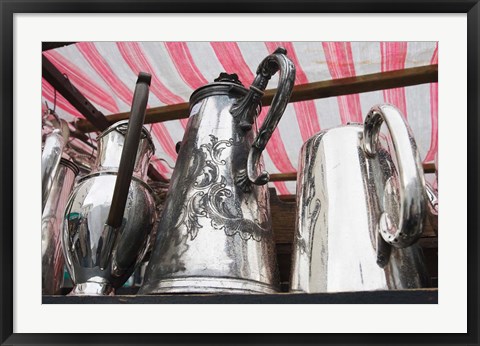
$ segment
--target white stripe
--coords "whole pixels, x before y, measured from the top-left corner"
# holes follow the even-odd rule
[[[405,65],[405,68],[409,68],[419,66],[431,65],[430,64],[431,59],[437,42],[431,42],[409,42],[407,48],[407,53]]]
[[[329,97],[331,98],[318,99],[314,100],[315,105],[317,112],[318,117],[321,130],[325,130],[341,125],[341,121],[338,102],[336,97]]]
[[[405,88],[406,100],[406,105],[408,117],[408,122],[412,130],[422,161],[425,157],[430,147],[431,135],[431,126],[432,128],[431,120],[430,97],[430,84],[423,84],[421,85],[413,86]]]
[[[134,72],[123,58],[115,42],[97,42],[95,45],[98,51],[105,59],[114,74],[124,83],[126,87],[130,89],[133,94],[138,76]],[[165,105],[150,91],[149,96],[148,103],[150,107],[156,107]],[[121,112],[126,112],[131,109],[131,105],[126,105],[122,107]]]
[[[319,81],[330,80],[331,76],[327,65],[322,45],[322,42],[295,42],[293,43],[297,58],[298,62],[305,74],[309,82],[314,82]]]
[[[375,73],[381,72],[381,51],[379,42],[352,42],[351,45],[352,51],[352,55],[355,67],[356,76]]]
[[[224,69],[220,62],[219,62],[215,53],[209,42],[188,42],[187,45],[190,51],[193,60],[195,64],[206,80],[211,83],[218,77],[221,72],[224,72]]]
[[[296,170],[298,166],[298,157],[301,147],[303,144],[302,138],[298,124],[297,117],[295,110],[292,103],[289,103],[286,108],[285,112],[277,126],[277,131],[279,131],[281,137],[290,162]]]
[[[382,91],[373,91],[371,92],[363,93],[359,94],[360,103],[361,105],[362,119],[365,120],[365,118],[368,113],[372,107],[378,104],[382,104],[385,103],[383,93]]]
[[[79,51],[76,45],[71,45],[58,52],[62,56],[73,65],[86,77],[87,81],[92,81],[92,84],[97,84],[102,90],[104,92],[112,97],[115,102],[117,107],[120,109],[125,106],[125,103],[114,94],[110,86],[103,79],[93,68],[89,63]],[[106,115],[111,114],[111,112],[100,105],[96,103],[92,100],[88,100],[99,110]]]
[[[147,59],[154,70],[152,71],[161,82],[168,89],[174,94],[182,98],[186,102],[194,90],[187,85],[182,78],[177,70],[177,69],[166,49],[163,42],[141,42],[140,45]]]

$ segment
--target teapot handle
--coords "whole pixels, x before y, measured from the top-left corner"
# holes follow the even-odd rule
[[[122,225],[123,217],[130,187],[139,144],[142,132],[149,93],[149,89],[151,81],[150,73],[140,72],[137,80],[132,102],[131,111],[117,175],[111,204],[108,216],[102,233],[103,241],[97,252],[99,256],[99,265],[102,270],[107,266],[111,253],[111,249],[115,242],[117,234],[117,229]]]
[[[397,160],[400,184],[399,192],[400,196],[400,208],[398,216],[398,226],[390,216],[385,210],[381,215],[378,225],[379,231],[383,239],[394,247],[401,248],[407,247],[414,243],[422,234],[426,210],[425,195],[425,185],[422,165],[415,141],[409,127],[405,122],[399,110],[390,104],[374,106],[369,112],[364,123],[364,148],[367,155],[372,156],[376,155],[376,148],[378,144],[378,136],[381,125],[384,121],[392,138],[394,152]]]
[[[231,112],[234,117],[238,117],[239,121],[239,126],[244,130],[250,130],[253,123],[254,117],[264,91],[270,78],[279,70],[279,79],[277,91],[273,99],[268,113],[255,139],[249,152],[246,171],[240,172],[240,176],[237,182],[243,190],[248,191],[250,183],[257,185],[265,185],[269,180],[269,174],[264,171],[259,175],[256,175],[256,168],[262,153],[266,145],[282,116],[290,98],[293,88],[295,80],[295,67],[292,61],[286,56],[287,52],[285,48],[279,46],[274,53],[266,57],[260,64],[257,70],[257,75],[251,86],[248,94],[242,99],[240,103],[233,106]]]

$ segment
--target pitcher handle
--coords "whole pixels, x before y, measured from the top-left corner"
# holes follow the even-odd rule
[[[240,172],[241,177],[237,182],[242,185],[244,190],[248,190],[247,186],[251,183],[258,185],[265,185],[269,180],[269,174],[264,171],[257,176],[255,170],[265,147],[283,114],[291,95],[295,80],[295,67],[292,61],[286,56],[287,52],[285,48],[279,46],[274,53],[266,57],[260,64],[257,70],[257,75],[251,86],[248,94],[242,99],[240,103],[233,106],[231,110],[232,115],[238,118],[240,127],[244,130],[249,130],[254,119],[254,115],[259,105],[261,98],[269,80],[279,70],[279,79],[277,91],[273,99],[268,113],[255,139],[249,152],[246,171]]]
[[[102,234],[103,240],[97,251],[99,255],[99,265],[102,270],[106,268],[111,254],[111,250],[115,243],[118,230],[122,223],[135,164],[139,144],[141,137],[142,131],[148,99],[151,80],[151,74],[144,72],[140,72],[136,84],[134,92],[129,120],[117,176],[114,188],[112,200],[108,216]]]
[[[399,225],[395,224],[390,215],[385,210],[381,215],[378,226],[381,235],[385,241],[397,248],[404,248],[414,243],[422,234],[426,210],[425,195],[425,185],[422,165],[415,141],[410,128],[405,122],[399,110],[393,106],[388,104],[374,106],[369,112],[364,123],[364,148],[367,155],[374,157],[378,143],[378,136],[381,125],[384,121],[391,136],[398,166],[400,185],[399,192],[400,196]]]

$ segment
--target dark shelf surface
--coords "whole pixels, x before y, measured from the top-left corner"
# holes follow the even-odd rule
[[[326,293],[305,294],[295,293],[283,293],[264,295],[245,295],[235,294],[229,295],[195,294],[185,295],[181,294],[161,295],[128,295],[106,296],[42,296],[42,304],[438,304],[438,289],[434,288],[431,289],[393,290],[350,292]]]

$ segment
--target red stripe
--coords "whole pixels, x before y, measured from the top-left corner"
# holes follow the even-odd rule
[[[247,64],[243,58],[242,54],[236,42],[210,42],[211,45],[218,59],[227,73],[236,73],[241,81],[245,86],[249,86],[253,81],[255,76],[252,72]]]
[[[95,70],[111,87],[114,93],[124,102],[130,106],[133,99],[133,91],[127,87],[124,83],[112,70],[106,61],[98,51],[94,43],[88,42],[82,42],[75,45],[85,58]],[[171,148],[174,147],[173,141],[167,131],[159,131],[162,135],[162,137],[158,137],[156,133],[153,134],[158,140],[165,152],[169,153]],[[169,173],[170,171],[160,162],[155,162],[154,165],[161,173]],[[176,158],[176,152],[174,156],[170,156],[174,159]]]
[[[280,182],[274,182],[274,184],[277,190],[279,195],[290,195],[291,193],[284,182],[278,181]]]
[[[115,101],[108,92],[104,90],[98,85],[76,65],[71,63],[70,61],[54,50],[50,50],[43,53],[61,72],[65,74],[80,92],[89,100],[105,109],[111,113],[118,113],[119,111],[118,107]]]
[[[305,101],[303,102],[295,102],[293,105],[295,111],[298,124],[303,141],[305,141],[313,135],[321,130],[319,122],[318,116],[314,101]],[[296,68],[296,84],[306,84],[309,82],[307,77],[300,64],[295,52],[294,45],[290,42],[266,42],[267,49],[271,53],[273,53],[277,47],[282,46],[286,48],[288,57],[292,60]]]
[[[139,43],[135,42],[116,42],[117,46],[122,56],[133,72],[138,75],[139,72],[149,72],[152,76],[150,90],[161,102],[167,105],[182,103],[185,101],[182,98],[170,91],[161,81],[154,72],[153,68],[147,59],[145,54]],[[185,129],[188,119],[181,119],[180,122]]]
[[[430,97],[431,119],[431,139],[430,148],[425,158],[425,162],[433,161],[438,150],[438,83],[430,83]],[[437,43],[431,60],[431,64],[438,64],[438,43]]]
[[[171,59],[184,82],[188,85],[193,89],[196,89],[209,83],[204,77],[196,65],[192,57],[186,42],[165,42],[165,46],[169,54]]]
[[[408,43],[406,42],[380,42],[381,54],[381,66],[382,72],[404,69],[406,60]],[[385,102],[395,105],[402,113],[405,119],[407,119],[407,112],[406,101],[405,88],[396,88],[390,89],[383,90],[383,94]]]
[[[54,107],[54,101],[56,104],[56,108],[60,108],[66,112],[76,117],[80,118],[84,118],[84,116],[64,98],[60,93],[56,92],[56,99],[55,101],[54,88],[42,77],[42,95],[46,100],[50,102],[49,107],[53,109]]]
[[[237,44],[234,42],[210,42],[211,45],[219,61],[227,73],[236,73],[243,84],[248,86],[252,83],[255,76],[254,75],[246,63]],[[273,163],[280,172],[292,172],[296,171],[289,159],[282,140],[278,131],[274,131],[267,145],[266,149]],[[264,106],[258,118],[258,123],[261,124],[266,116],[268,108]],[[279,191],[285,192],[281,183],[275,181],[274,185],[279,188]]]
[[[152,75],[151,87],[150,88],[152,92],[161,102],[167,105],[182,103],[185,101],[180,97],[172,93],[160,80],[156,75],[151,65],[138,42],[117,42],[117,46],[122,56],[133,72],[138,75],[139,72],[146,72]]]
[[[76,44],[76,47],[84,57],[94,69],[106,82],[110,86],[113,91],[122,101],[128,105],[130,105],[132,101],[133,97],[133,91],[125,85],[125,83],[114,73],[110,67],[107,62],[99,52],[96,47],[94,43],[90,42],[81,42]]]
[[[161,161],[157,161],[158,159],[155,155],[151,158],[150,162],[151,166],[152,164],[155,170],[156,169],[163,177],[167,177],[171,174],[171,170],[168,167],[167,168],[165,163]]]
[[[349,42],[323,42],[322,44],[328,68],[333,79],[352,77],[356,76],[351,45]],[[337,99],[339,106],[340,117],[343,125],[349,122],[362,123],[362,116],[360,100],[358,93],[353,95],[339,96]]]

